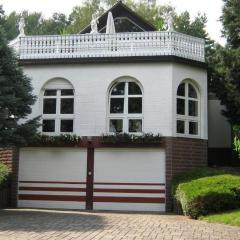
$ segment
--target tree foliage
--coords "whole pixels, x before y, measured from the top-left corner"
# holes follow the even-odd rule
[[[223,0],[224,4],[223,11],[221,18],[221,21],[223,25],[223,34],[227,39],[227,43],[229,47],[234,48],[239,48],[240,44],[240,1],[238,0]]]
[[[32,93],[32,88],[30,83],[30,79],[24,75],[22,69],[18,65],[17,60],[14,54],[11,49],[7,46],[7,42],[5,38],[3,30],[0,27],[0,86],[1,84],[0,93],[0,146],[24,145],[29,141],[31,141],[37,131],[38,126],[38,118],[33,119],[23,122],[27,115],[31,113],[31,105],[35,102],[35,98]]]
[[[51,18],[45,19],[41,13],[37,12],[29,13],[28,11],[24,11],[20,14],[13,12],[8,15],[4,15],[4,11],[0,8],[0,15],[2,10],[3,14],[3,27],[7,33],[7,39],[10,40],[14,39],[18,34],[18,30],[17,25],[22,14],[26,24],[25,31],[27,35],[52,34],[65,34],[69,33],[74,34],[78,33],[89,24],[93,13],[97,13],[99,16],[115,4],[118,0],[85,0],[81,5],[74,7],[69,16],[61,13],[54,13]],[[152,24],[159,30],[166,30],[166,25],[164,24],[166,16],[171,12],[174,18],[175,29],[180,32],[207,39],[209,38],[205,29],[207,19],[205,15],[198,14],[192,21],[188,11],[178,14],[173,6],[168,4],[164,5],[158,5],[155,1],[151,1],[151,5],[147,0],[132,1],[134,0],[125,0],[125,4],[141,16]]]
[[[240,58],[240,16],[239,12],[240,6],[240,2],[236,0],[224,0],[224,5],[221,20],[223,24],[223,31],[227,39],[227,43],[225,47],[218,45],[216,46],[216,50],[212,56],[210,63],[211,71],[211,79],[210,85],[211,89],[215,92],[220,99],[222,104],[226,105],[226,110],[222,112],[227,118],[232,125],[236,125],[240,124]]]
[[[66,28],[66,32],[69,33],[78,33],[85,27],[89,25],[91,20],[92,16],[93,13],[97,13],[99,17],[104,11],[104,9],[101,5],[101,0],[85,0],[82,5],[74,7],[72,12],[69,17],[69,21],[72,23]]]
[[[240,153],[240,138],[239,140],[240,132],[240,65],[240,16],[239,12],[240,6],[240,0],[223,0],[224,2],[223,10],[221,18],[221,21],[223,25],[223,33],[227,40],[227,44],[223,47],[217,44],[215,51],[213,53],[209,62],[210,72],[210,89],[216,93],[217,97],[221,100],[221,104],[225,105],[226,109],[223,111],[223,115],[227,117],[228,121],[230,122],[233,127],[234,135],[235,135],[234,140],[235,149]]]

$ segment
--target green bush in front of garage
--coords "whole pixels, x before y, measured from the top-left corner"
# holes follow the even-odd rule
[[[9,169],[5,164],[1,163],[0,164],[0,190],[4,189],[8,187],[9,183],[10,172]]]
[[[229,174],[215,169],[207,168],[203,168],[201,169],[197,169],[184,174],[181,174],[175,177],[172,182],[172,191],[175,198],[180,204],[182,208],[183,214],[193,218],[197,218],[202,215],[206,215],[211,213],[222,212],[227,210],[239,208],[240,206],[240,176]]]

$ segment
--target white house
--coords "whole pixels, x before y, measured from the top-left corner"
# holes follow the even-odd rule
[[[51,148],[46,146],[22,148],[20,151],[18,189],[18,207],[29,207],[86,209],[163,211],[171,209],[170,181],[174,174],[196,167],[207,165],[208,115],[207,68],[204,55],[204,40],[177,32],[172,29],[161,33],[122,3],[119,2],[98,19],[98,32],[90,33],[92,26],[87,26],[80,34],[55,36],[21,36],[14,43],[19,55],[19,61],[25,72],[32,80],[34,94],[38,97],[30,117],[42,116],[42,133],[50,135],[73,134],[86,138],[87,142],[78,147]],[[101,145],[101,134],[126,133],[138,135],[145,133],[162,134],[162,142],[158,144],[142,144],[135,145],[123,144]],[[105,34],[107,17],[111,10],[117,32]],[[97,26],[93,18],[92,29]],[[210,109],[214,106],[210,103]]]

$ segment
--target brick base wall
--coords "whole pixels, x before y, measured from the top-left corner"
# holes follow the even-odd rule
[[[12,177],[11,178],[10,200],[9,206],[10,205],[12,207],[16,207],[17,205],[17,200],[18,182],[18,170],[19,154],[19,150],[16,148],[8,149],[10,148],[0,148],[0,161],[8,166],[11,172]]]
[[[171,194],[171,181],[172,177],[179,173],[185,172],[194,168],[207,166],[207,140],[187,138],[166,137],[165,140],[166,162],[166,207],[167,211],[171,211],[173,208],[173,200]]]
[[[0,148],[0,162],[5,164],[10,168],[8,169],[12,170],[12,161],[13,153],[13,149],[5,148]]]

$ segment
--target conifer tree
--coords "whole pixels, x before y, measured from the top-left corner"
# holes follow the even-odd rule
[[[38,126],[39,128],[38,117],[30,120],[26,120],[26,118],[31,112],[31,105],[35,102],[35,98],[32,93],[32,89],[31,85],[30,80],[23,72],[12,49],[8,47],[4,32],[0,26],[0,147],[16,146],[20,145],[24,145],[32,141],[37,131]]]

